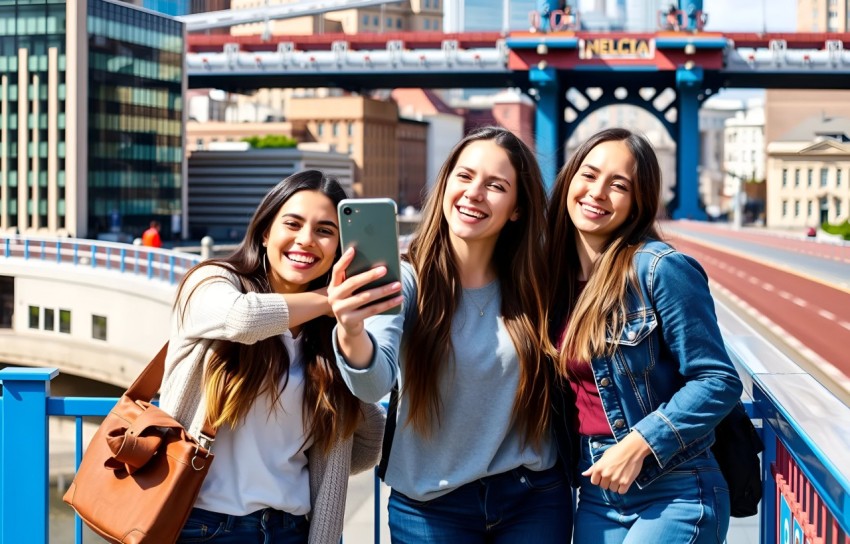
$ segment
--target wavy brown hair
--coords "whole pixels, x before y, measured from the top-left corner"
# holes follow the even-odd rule
[[[562,338],[558,367],[560,376],[567,376],[570,361],[588,362],[595,356],[612,353],[617,344],[606,342],[607,337],[617,337],[622,331],[626,314],[626,295],[630,283],[640,295],[633,265],[634,256],[642,243],[649,238],[659,239],[656,223],[660,203],[661,175],[657,157],[650,143],[642,136],[621,128],[611,128],[593,135],[579,147],[558,174],[552,196],[547,229],[547,254],[550,264],[552,297],[550,301],[551,330]],[[590,151],[602,142],[622,141],[630,151],[634,159],[635,168],[632,174],[632,207],[628,218],[610,237],[593,267],[585,287],[579,295],[578,285],[581,269],[577,248],[576,229],[569,215],[568,190]],[[567,330],[563,331],[568,318]],[[597,269],[605,272],[596,274]]]
[[[519,219],[506,224],[499,235],[493,257],[501,288],[501,316],[515,346],[520,367],[520,379],[514,402],[514,416],[524,434],[524,441],[538,447],[549,430],[549,356],[554,354],[547,333],[545,293],[546,284],[542,238],[545,228],[546,195],[538,165],[531,150],[514,134],[501,128],[486,127],[470,133],[456,145],[443,165],[425,206],[422,222],[409,248],[407,257],[416,271],[418,280],[417,315],[405,345],[404,394],[409,406],[408,422],[418,431],[427,435],[439,421],[442,404],[438,387],[440,373],[445,372],[452,349],[451,325],[462,291],[457,260],[450,241],[448,224],[441,208],[448,180],[462,151],[472,142],[493,141],[506,151],[517,177]]]
[[[226,424],[234,427],[243,419],[258,396],[269,393],[276,407],[288,382],[290,365],[289,354],[278,337],[274,336],[250,345],[232,342],[217,342],[204,374],[207,415],[216,427]],[[309,422],[308,437],[320,448],[327,452],[337,438],[352,436],[359,417],[359,403],[344,384],[337,368],[330,335],[336,321],[323,315],[304,324],[301,331],[304,360],[304,421]],[[266,255],[262,242],[280,209],[294,193],[306,190],[320,192],[333,202],[334,208],[347,195],[337,181],[316,170],[307,170],[289,176],[268,192],[256,210],[248,226],[244,239],[232,254],[224,258],[202,262],[190,271],[179,287],[177,301],[186,284],[187,278],[201,266],[222,266],[239,277],[242,292],[273,293],[263,265]],[[308,290],[318,289],[328,284],[330,271],[309,283]],[[183,304],[184,311],[190,298],[195,293],[196,285]],[[342,252],[338,246],[335,261]]]

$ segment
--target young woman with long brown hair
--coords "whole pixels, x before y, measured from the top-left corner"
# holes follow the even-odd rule
[[[699,263],[661,240],[655,223],[660,204],[661,176],[656,154],[646,138],[619,127],[598,132],[579,147],[557,176],[550,209],[548,237],[552,287],[552,321],[560,347],[559,370],[574,395],[576,416],[570,422],[579,450],[579,497],[575,523],[575,542],[605,544],[657,542],[696,543],[723,543],[731,514],[727,485],[710,450],[715,425],[735,406],[743,387],[723,344],[706,275]]]
[[[179,542],[268,542],[337,544],[340,537],[349,471],[362,471],[374,466],[379,453],[384,420],[380,407],[362,404],[348,391],[335,364],[331,335],[334,324],[326,294],[331,267],[340,255],[336,204],[346,196],[339,183],[317,171],[304,171],[288,177],[268,192],[252,217],[242,242],[230,257],[205,261],[189,271],[178,289],[160,404],[197,437],[207,417],[218,430],[213,448],[215,458]]]
[[[545,269],[542,248],[546,199],[539,169],[532,152],[511,131],[486,127],[470,134],[457,144],[442,167],[402,269],[402,282],[354,294],[357,289],[386,273],[382,267],[345,279],[344,271],[354,254],[349,249],[334,268],[328,295],[338,322],[334,339],[343,376],[353,393],[366,402],[378,401],[399,381],[398,419],[384,481],[393,489],[389,501],[389,525],[393,543],[561,543],[569,541],[571,526],[571,493],[563,470],[556,466],[556,450],[550,435],[548,361],[552,352],[546,330]],[[403,302],[402,312],[395,316],[376,315]],[[391,299],[371,306],[371,301],[395,294]]]

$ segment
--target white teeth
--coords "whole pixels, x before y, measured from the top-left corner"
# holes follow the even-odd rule
[[[473,209],[464,207],[459,207],[459,211],[464,214],[474,217],[478,219],[482,219],[487,216],[483,213]]]
[[[585,204],[581,204],[582,208],[593,213],[601,215],[606,215],[610,213],[605,210],[592,206]]]
[[[293,261],[306,264],[311,264],[315,262],[316,258],[312,256],[302,255],[290,254],[286,257]]]

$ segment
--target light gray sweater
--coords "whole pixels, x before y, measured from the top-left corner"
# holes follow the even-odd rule
[[[202,408],[205,404],[202,383],[203,369],[212,352],[210,348],[217,342],[228,341],[249,344],[284,333],[289,327],[289,312],[283,297],[278,294],[242,293],[235,275],[218,266],[206,266],[197,270],[189,279],[172,318],[171,333],[160,397],[160,406],[186,427],[193,436],[197,436],[205,418]],[[361,403],[363,417],[353,438],[337,441],[327,455],[317,449],[307,451],[311,493],[310,544],[338,544],[342,532],[345,502],[349,475],[373,468],[379,458],[385,420],[384,409],[374,404]],[[215,279],[202,283],[195,292],[181,319],[179,313],[184,312],[185,298],[202,280],[212,275]]]
[[[407,425],[408,407],[403,395],[399,398],[398,420],[385,480],[387,484],[410,498],[422,501],[434,499],[472,481],[523,466],[536,471],[552,468],[556,458],[553,442],[547,439],[539,452],[530,447],[523,447],[521,433],[513,418],[513,403],[519,380],[519,363],[514,345],[500,315],[501,299],[499,282],[494,282],[479,289],[465,289],[452,322],[451,335],[454,351],[439,380],[442,408],[440,424],[429,439],[414,431],[412,425]],[[404,262],[402,270],[403,313],[393,316],[377,316],[367,320],[366,327],[376,348],[370,366],[363,370],[354,369],[346,363],[334,338],[337,360],[344,379],[356,396],[366,402],[375,402],[387,394],[398,377],[403,391],[403,375],[399,370],[405,363],[401,348],[415,315],[416,289],[415,273],[410,265]]]

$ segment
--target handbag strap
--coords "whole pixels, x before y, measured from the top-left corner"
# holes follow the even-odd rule
[[[140,401],[150,402],[159,391],[164,373],[166,355],[169,343],[166,342],[126,391],[125,395],[133,401]],[[205,419],[200,438],[206,438],[209,443],[213,442],[216,435],[216,429],[208,419]]]

